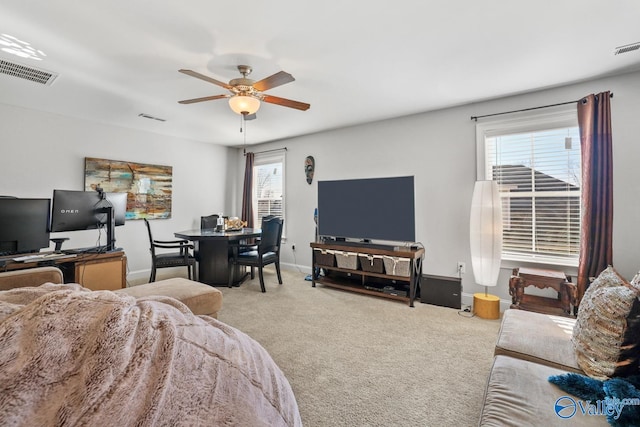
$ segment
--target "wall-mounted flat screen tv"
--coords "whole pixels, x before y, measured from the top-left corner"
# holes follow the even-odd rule
[[[325,181],[318,181],[318,232],[320,236],[325,237],[365,240],[373,240],[415,242],[415,197],[413,176],[397,177],[360,179]]]

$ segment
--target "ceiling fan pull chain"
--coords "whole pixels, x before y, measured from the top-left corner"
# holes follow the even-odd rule
[[[246,123],[245,116],[243,113],[241,116],[242,124],[243,129],[244,127],[243,138],[244,138],[243,143],[244,141],[243,152],[247,153],[246,152]]]

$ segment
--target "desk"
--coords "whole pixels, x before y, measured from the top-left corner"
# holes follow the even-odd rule
[[[211,285],[228,285],[229,275],[233,273],[233,283],[239,282],[241,278],[239,265],[232,271],[230,271],[229,264],[229,258],[232,253],[232,242],[238,242],[242,240],[259,237],[262,234],[260,229],[245,228],[239,231],[230,231],[218,232],[213,229],[196,229],[178,232],[174,233],[175,237],[195,242],[198,248],[199,257],[198,268],[198,281]]]
[[[74,255],[57,255],[50,253],[54,257],[25,262],[15,262],[10,259],[19,255],[3,258],[4,265],[0,270],[5,271],[27,269],[42,266],[55,266],[62,270],[65,283],[80,283],[83,287],[93,290],[114,290],[126,287],[126,254],[122,251],[99,253],[81,253]]]

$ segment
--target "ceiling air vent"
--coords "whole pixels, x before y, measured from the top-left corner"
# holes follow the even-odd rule
[[[58,74],[44,70],[0,59],[0,74],[3,74],[28,80],[34,82],[46,85],[51,85],[58,76]]]
[[[167,121],[166,120],[166,119],[159,118],[145,113],[139,113],[138,116],[140,117],[158,121],[163,122]]]
[[[640,49],[640,42],[636,42],[636,43],[626,45],[618,47],[615,48],[614,54],[616,55],[625,53]]]

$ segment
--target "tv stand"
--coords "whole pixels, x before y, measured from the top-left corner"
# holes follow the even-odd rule
[[[410,307],[414,307],[414,301],[420,288],[420,281],[422,274],[422,264],[424,256],[424,248],[392,247],[381,245],[374,245],[358,242],[344,242],[322,243],[314,242],[310,244],[312,251],[312,288],[318,283],[331,287],[376,296],[409,302]],[[330,266],[318,263],[317,254],[320,250],[343,251],[357,253],[363,255],[379,255],[409,259],[409,276],[394,275],[387,272],[380,273],[358,269],[348,269],[339,267],[335,265]],[[409,288],[405,296],[400,292],[394,292],[394,289]],[[319,275],[321,268],[327,273],[323,276]]]

